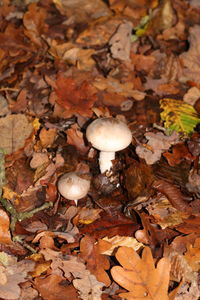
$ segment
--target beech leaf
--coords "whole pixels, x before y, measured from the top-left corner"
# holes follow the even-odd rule
[[[170,268],[170,264],[168,258],[161,258],[156,267],[155,267],[151,251],[148,247],[144,248],[142,255],[142,259],[132,248],[126,247],[120,247],[116,253],[116,257],[122,266],[114,266],[111,270],[112,276],[116,282],[128,291],[127,293],[121,293],[120,297],[127,299],[133,299],[140,300],[138,299],[151,300],[169,300],[168,293],[169,278]]]
[[[30,135],[33,129],[32,125],[28,121],[27,117],[25,115],[21,114],[16,114],[18,115],[10,115],[0,119],[0,148],[2,148],[6,153],[7,154],[11,154],[11,153],[16,151],[23,147],[25,143],[25,141]]]
[[[193,106],[183,102],[184,101],[172,99],[165,98],[167,99],[162,99],[160,102],[160,106],[163,111],[160,116],[161,116],[162,121],[164,121],[164,127],[170,131],[168,132],[172,132],[175,131],[180,133],[184,135],[188,135],[193,132],[195,127],[200,121],[200,120],[196,111],[193,107]]]

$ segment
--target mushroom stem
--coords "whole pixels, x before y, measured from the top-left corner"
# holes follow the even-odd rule
[[[115,152],[113,152],[101,151],[99,157],[99,164],[101,173],[105,173],[103,172],[108,171],[111,169],[112,165],[112,160],[116,159],[115,158]]]

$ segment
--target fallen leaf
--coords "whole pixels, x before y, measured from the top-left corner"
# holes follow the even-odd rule
[[[186,183],[186,187],[189,191],[194,193],[198,195],[200,192],[200,178],[199,171],[194,169],[191,169],[191,170],[188,177],[188,183]]]
[[[190,104],[190,105],[194,105],[196,102],[200,97],[200,89],[194,86],[195,87],[191,87],[184,96],[183,98],[184,102]]]
[[[66,300],[66,296],[68,300],[78,300],[78,296],[76,291],[72,284],[70,286],[68,283],[65,279],[65,278],[59,275],[55,274],[50,274],[49,276],[45,277],[39,277],[34,280],[34,283],[37,289],[40,293],[44,300]]]
[[[92,0],[89,2],[86,0],[75,1],[71,0],[63,0],[61,1],[55,0],[53,1],[57,6],[57,7],[61,12],[63,14],[67,16],[67,18],[73,17],[76,22],[91,22],[92,19],[96,19],[101,17],[102,16],[108,16],[112,13],[108,7],[105,3],[100,0]]]
[[[165,128],[169,130],[171,132],[175,131],[183,135],[187,135],[191,134],[194,130],[195,126],[200,122],[200,120],[197,113],[194,108],[190,105],[180,100],[170,99],[167,98],[165,99],[160,100],[160,108],[164,110],[161,113],[161,119],[164,123]]]
[[[55,128],[51,128],[47,130],[48,129],[43,128],[42,129],[39,134],[40,141],[43,148],[51,147],[56,137],[57,131],[57,129]]]
[[[110,255],[108,256],[113,255],[114,250],[119,247],[121,246],[125,246],[133,249],[136,251],[142,247],[143,247],[143,244],[138,242],[135,238],[131,237],[124,236],[120,236],[116,235],[116,236],[111,238],[105,237],[102,239],[98,240],[98,247],[100,254]]]
[[[96,77],[94,82],[93,83],[92,82],[93,86],[102,91],[107,91],[107,92],[112,94],[116,93],[119,96],[132,97],[137,100],[139,101],[144,99],[146,94],[144,92],[134,89],[134,85],[133,82],[130,82],[120,83],[119,80],[115,79],[111,77],[104,78],[99,76],[100,77]],[[113,103],[112,105],[116,106],[115,101],[115,99],[113,99]],[[121,98],[121,102],[122,102],[123,98]],[[121,103],[118,103],[119,106]]]
[[[0,119],[0,148],[4,149],[4,150],[6,154],[10,154],[18,150],[24,146],[25,144],[26,139],[29,137],[33,130],[32,124],[30,123],[25,115],[21,114],[17,114],[15,115],[9,115],[6,117]]]
[[[29,278],[28,277],[27,273],[34,270],[33,269],[35,264],[33,261],[29,260],[22,260],[19,262],[17,262],[17,258],[9,255],[3,252],[0,252],[0,297],[4,299],[19,299],[20,293],[20,288],[19,284],[27,280]]]
[[[127,299],[151,299],[158,300],[162,299],[168,300],[168,290],[170,270],[170,264],[168,258],[163,258],[159,260],[156,267],[155,267],[153,259],[150,248],[146,247],[143,251],[141,258],[132,248],[124,247],[120,247],[116,253],[116,257],[119,262],[122,266],[114,266],[111,270],[112,276],[116,282],[127,290],[129,292],[120,294],[120,297]]]
[[[134,221],[126,217],[125,217],[118,212],[117,216],[109,214],[104,212],[105,213],[101,214],[101,218],[98,219],[92,223],[87,225],[82,228],[80,228],[80,233],[84,234],[88,234],[92,237],[97,238],[102,238],[106,236],[111,237],[112,237],[116,235],[126,236],[124,235],[131,236],[132,236],[137,229],[140,228],[138,224],[134,223]]]
[[[183,68],[181,76],[180,75],[179,80],[184,81],[189,80],[200,83],[199,61],[198,59],[200,51],[200,42],[199,38],[200,34],[200,26],[198,25],[194,25],[196,26],[191,26],[189,29],[189,39],[188,37],[190,47],[188,51],[183,53],[179,56],[184,68]]]
[[[41,35],[45,33],[47,30],[48,26],[45,22],[45,20],[47,16],[46,11],[43,7],[40,7],[36,4],[38,3],[31,3],[28,8],[28,10],[24,15],[23,19],[23,23],[26,29],[25,31],[25,35],[34,43],[38,46],[43,46]]]
[[[80,130],[79,126],[77,124],[73,124],[67,131],[66,129],[67,137],[67,143],[76,147],[82,154],[85,154],[89,151],[89,147],[85,145],[85,140],[84,142],[83,134]]]
[[[92,107],[97,99],[96,96],[96,89],[87,82],[87,80],[84,81],[78,85],[74,79],[70,77],[65,77],[61,74],[62,75],[59,75],[56,81],[56,87],[57,85],[56,93],[58,98],[57,99],[57,103],[65,110],[66,116],[64,117],[70,117],[74,114],[79,114],[85,117],[91,117],[92,115]]]
[[[185,218],[189,215],[188,214],[180,211],[172,207],[171,203],[164,197],[163,197],[156,203],[152,203],[151,205],[147,205],[146,208],[150,215],[153,216],[156,222],[156,224],[159,224],[160,225],[162,229],[164,229],[168,227],[174,227],[182,223],[184,219]]]
[[[95,245],[95,239],[87,235],[83,238],[81,239],[80,246],[80,256],[86,261],[86,265],[87,267],[90,271],[96,277],[98,281],[102,282],[107,286],[109,286],[111,282],[109,277],[105,270],[108,270],[110,266],[109,262],[106,256],[102,254],[99,253],[98,245]]]
[[[121,24],[120,24],[117,30],[114,34],[109,41],[109,44],[111,52],[113,58],[118,59],[124,61],[130,61],[131,40],[132,24],[131,22],[130,22],[125,22]]]
[[[76,224],[80,223],[81,224],[89,224],[100,218],[100,215],[99,215],[102,210],[103,209],[96,209],[84,207],[82,207],[78,212],[74,219],[73,218],[73,223]]]
[[[197,238],[194,243],[194,245],[190,244],[187,245],[187,250],[184,256],[190,266],[191,266],[192,270],[196,272],[199,271],[200,267],[200,238]]]
[[[170,148],[170,146],[178,142],[179,138],[176,132],[174,132],[169,136],[164,135],[162,132],[152,133],[154,132],[149,132],[145,134],[145,136],[148,141],[146,144],[138,145],[136,148],[136,152],[138,156],[144,159],[145,159],[146,163],[150,165],[153,164],[158,161],[161,157],[162,153]]]
[[[95,276],[91,274],[88,272],[89,273],[85,273],[83,277],[81,278],[74,279],[73,282],[74,287],[79,291],[79,297],[83,300],[93,299],[96,300],[102,300],[102,296],[101,298],[102,292],[102,288],[104,285],[103,283],[98,281]]]
[[[12,243],[11,236],[9,229],[10,225],[10,221],[8,216],[6,212],[4,210],[0,209],[0,243],[3,244],[10,244]]]
[[[194,161],[195,157],[193,157],[186,145],[183,143],[179,143],[175,145],[174,145],[172,149],[172,152],[164,152],[163,155],[167,160],[169,165],[173,167],[181,163],[184,159],[190,162]]]

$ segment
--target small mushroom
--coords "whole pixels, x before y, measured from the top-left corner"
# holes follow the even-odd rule
[[[77,172],[70,172],[63,175],[62,175],[58,181],[58,190],[61,195],[65,198],[69,200],[74,200],[77,206],[77,204],[78,200],[86,196],[90,188],[90,180],[82,177],[87,177],[82,174]]]
[[[87,127],[86,134],[87,140],[91,143],[93,147],[101,151],[99,157],[99,162],[101,174],[108,170],[110,170],[112,166],[112,162],[115,158],[115,152],[125,149],[131,142],[132,138],[131,132],[127,125],[121,121],[111,117],[107,118],[100,118],[95,120]]]

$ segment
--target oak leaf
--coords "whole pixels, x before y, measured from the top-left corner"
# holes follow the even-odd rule
[[[124,288],[129,291],[126,293],[121,293],[120,297],[127,299],[136,300],[140,299],[149,300],[169,300],[168,293],[169,278],[170,268],[170,264],[168,258],[162,258],[155,267],[151,251],[148,247],[144,248],[141,258],[132,248],[126,247],[120,247],[116,253],[116,257],[122,266],[114,266],[111,270],[112,276],[116,282]]]

